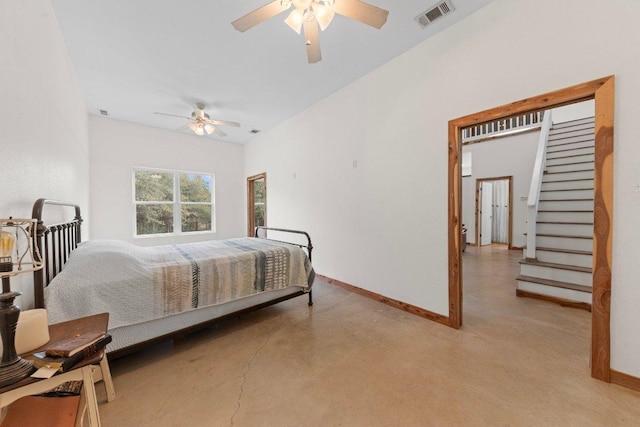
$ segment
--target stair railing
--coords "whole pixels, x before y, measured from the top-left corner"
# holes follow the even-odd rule
[[[547,142],[550,129],[552,125],[552,115],[550,109],[544,113],[533,171],[527,202],[527,231],[526,254],[526,258],[531,259],[536,259],[536,225],[539,201],[543,174],[546,168],[546,156]]]

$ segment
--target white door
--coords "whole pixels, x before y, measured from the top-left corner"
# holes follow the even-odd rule
[[[481,192],[480,198],[481,202],[480,209],[480,246],[489,245],[492,241],[492,214],[493,184],[490,182],[481,182],[480,192]]]

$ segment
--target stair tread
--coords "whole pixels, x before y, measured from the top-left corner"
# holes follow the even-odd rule
[[[562,180],[554,180],[542,181],[542,184],[549,183],[568,182],[588,181],[594,181],[594,179],[592,178],[579,178],[581,179]]]
[[[590,169],[581,169],[570,171],[566,171],[552,172],[544,171],[544,175],[549,175],[564,174],[580,172],[592,172],[595,170],[592,168]]]
[[[584,150],[586,148],[593,148],[594,150],[594,155],[595,153],[595,148],[596,148],[595,144],[593,145],[586,145],[583,147],[563,148],[559,150],[549,150],[549,148],[558,147],[560,147],[564,145],[574,144],[578,144],[581,142],[585,142],[583,141],[580,141],[576,142],[570,142],[565,144],[549,145],[547,147],[547,154],[562,153],[566,151]]]
[[[539,208],[538,212],[550,213],[552,212],[559,213],[557,212],[574,213],[593,213],[593,210],[540,210]]]
[[[562,221],[536,221],[537,224],[552,224],[573,225],[593,225],[593,222],[580,222],[570,221],[566,222]]]
[[[582,222],[578,221],[536,221],[536,224],[553,224],[574,225],[593,225],[593,222],[589,222],[583,221]]]
[[[566,155],[554,157],[548,157],[547,155],[547,161],[552,160],[562,159],[573,158],[577,157],[594,155],[596,153],[592,152],[588,152],[590,153],[575,154],[571,155]],[[554,154],[554,152],[549,152],[546,154]]]
[[[557,192],[576,191],[591,191],[595,189],[593,188],[570,188],[568,189],[564,189],[544,190],[540,190],[541,194],[543,192]],[[565,181],[558,181],[561,182],[567,182]]]
[[[582,292],[592,293],[592,287],[583,285],[579,285],[555,280],[545,279],[529,276],[520,275],[516,277],[516,281],[517,280],[541,284],[549,286],[561,288],[574,290]]]
[[[551,125],[554,126],[560,126],[565,125],[572,126],[581,125],[579,124],[568,125],[569,123],[582,122],[588,123],[593,122],[595,122],[595,116],[588,116],[590,117],[586,117],[578,119],[574,119],[562,122],[555,122]]]
[[[588,161],[576,162],[569,163],[551,164],[552,165],[547,164],[547,167],[567,166],[572,165],[589,164],[595,162],[592,160]],[[550,160],[554,160],[552,159],[547,159]]]
[[[536,249],[538,250],[552,252],[557,252],[573,254],[580,255],[584,255],[591,256],[594,254],[590,251],[585,251],[573,249],[564,249],[558,248],[542,247],[538,246]]]
[[[549,137],[549,141],[552,141],[584,136],[586,137],[594,135],[594,129],[590,127],[587,127],[582,129],[577,129],[562,131],[560,129],[556,129],[555,132],[550,132]],[[573,135],[566,135],[568,134],[575,134]]]
[[[593,236],[588,236],[570,235],[554,234],[540,233],[535,234],[538,236],[547,237],[571,238],[584,239],[593,239]]]
[[[521,264],[552,268],[566,270],[582,272],[587,273],[592,273],[592,269],[589,267],[582,267],[573,265],[565,264],[554,263],[536,260],[537,259],[523,259],[518,262]]]
[[[581,201],[592,201],[595,199],[591,198],[581,198],[579,199],[539,199],[540,202],[549,202],[553,201],[554,202],[562,202]]]

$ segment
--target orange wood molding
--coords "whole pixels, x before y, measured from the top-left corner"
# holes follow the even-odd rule
[[[446,317],[436,313],[387,297],[381,295],[328,277],[320,275],[317,275],[318,278],[331,284],[342,288],[346,290],[374,300],[424,318],[449,326],[449,319]]]
[[[595,99],[595,157],[593,274],[591,373],[592,377],[611,383],[610,354],[610,319],[613,201],[614,86],[615,76],[609,76],[526,99],[449,121],[448,150],[448,199],[449,243],[448,247],[449,269],[449,312],[450,326],[458,328],[462,325],[463,307],[460,221],[462,216],[461,209],[461,133],[464,128],[490,121],[526,113],[544,110],[587,100]]]
[[[516,296],[520,297],[524,297],[536,299],[545,301],[557,304],[566,307],[581,309],[591,312],[592,308],[591,304],[580,302],[573,301],[563,298],[540,294],[523,290],[517,289],[516,292]]]
[[[640,378],[614,370],[611,370],[611,382],[618,385],[631,389],[638,391],[640,391]]]
[[[605,381],[611,381],[610,364],[610,310],[611,288],[612,244],[613,198],[613,165],[614,111],[614,78],[610,77],[595,93],[596,112],[595,119],[595,147],[594,212],[593,268],[593,295],[592,304],[593,308],[592,333],[592,376]]]

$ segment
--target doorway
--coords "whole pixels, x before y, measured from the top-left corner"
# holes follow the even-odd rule
[[[588,100],[595,99],[595,165],[594,200],[593,273],[591,358],[591,373],[592,377],[611,383],[612,370],[610,364],[610,328],[612,241],[613,199],[613,140],[614,118],[614,76],[609,76],[487,110],[450,121],[448,145],[449,155],[448,181],[449,185],[448,211],[449,217],[449,326],[456,328],[462,327],[462,315],[461,210],[461,136],[464,128],[521,114],[534,112]]]
[[[475,226],[476,234],[475,241],[480,246],[485,246],[493,243],[506,244],[509,249],[512,249],[512,224],[513,214],[512,207],[513,205],[512,176],[504,177],[484,178],[476,180],[476,191]]]
[[[266,226],[266,204],[267,198],[266,173],[262,173],[247,178],[247,192],[248,198],[247,202],[248,212],[248,236],[251,237],[255,234],[255,228],[259,226]]]

